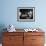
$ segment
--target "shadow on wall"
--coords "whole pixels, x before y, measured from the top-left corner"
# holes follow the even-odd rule
[[[1,33],[6,32],[6,29],[4,31],[4,28],[7,28],[5,26],[4,24],[0,24],[0,43],[2,43],[2,38],[3,34]]]

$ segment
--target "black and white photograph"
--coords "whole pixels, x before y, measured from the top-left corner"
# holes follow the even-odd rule
[[[23,21],[25,22],[28,21],[26,22],[30,21],[28,22],[35,21],[35,7],[18,7],[17,10],[17,20],[19,21]]]

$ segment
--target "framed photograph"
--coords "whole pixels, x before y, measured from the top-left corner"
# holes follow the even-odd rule
[[[17,21],[26,22],[34,22],[35,20],[35,7],[18,7],[17,10]]]

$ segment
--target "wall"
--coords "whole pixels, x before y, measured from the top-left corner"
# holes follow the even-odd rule
[[[28,27],[32,28],[36,28],[39,27],[46,28],[46,20],[45,22],[46,18],[46,7],[45,3],[46,5],[46,0],[19,0],[21,1],[17,0],[0,0],[1,7],[0,5],[1,9],[0,10],[1,11],[0,18],[0,25],[3,25],[3,27],[9,25],[9,24],[13,24],[16,28],[30,28]],[[35,7],[35,22],[17,22],[17,7],[26,7],[24,6],[29,7]]]

